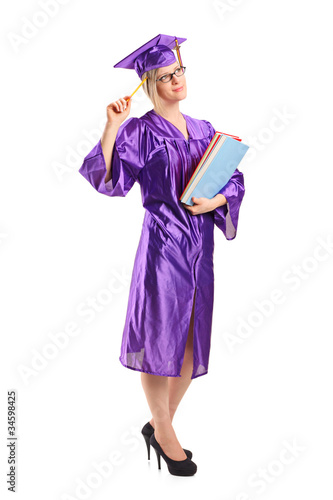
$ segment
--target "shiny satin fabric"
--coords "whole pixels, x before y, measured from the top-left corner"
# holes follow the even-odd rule
[[[236,237],[240,207],[245,191],[243,174],[237,169],[225,187],[218,191],[226,197],[228,204],[202,214],[192,215],[179,200],[185,187],[215,132],[209,121],[196,119],[183,114],[186,121],[189,137],[188,141],[177,127],[151,109],[140,118],[130,118],[119,127],[112,156],[112,178],[105,184],[106,168],[100,140],[85,159],[78,172],[100,193],[109,196],[126,196],[136,181],[140,185],[142,201],[145,211],[140,238],[135,257],[119,360],[127,368],[156,375],[180,377],[194,300],[193,355],[193,366],[192,379],[208,373],[214,297],[214,272],[213,261],[215,224],[223,233],[228,241]]]

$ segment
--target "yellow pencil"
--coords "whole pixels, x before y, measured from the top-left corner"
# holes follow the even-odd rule
[[[137,90],[138,90],[148,77],[146,77],[139,85],[131,95],[130,98],[134,95]],[[127,102],[129,99],[126,99]]]

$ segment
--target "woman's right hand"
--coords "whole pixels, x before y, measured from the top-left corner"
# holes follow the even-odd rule
[[[131,106],[131,96],[123,96],[125,97],[113,102],[107,106],[107,119],[109,123],[115,123],[119,125],[127,118],[130,112]],[[125,100],[128,99],[128,101]]]

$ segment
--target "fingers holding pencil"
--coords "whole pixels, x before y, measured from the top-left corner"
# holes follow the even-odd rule
[[[137,91],[145,81],[148,78],[146,77],[135,90],[130,96],[125,96],[117,100],[107,106],[107,114],[108,122],[115,122],[120,124],[127,118],[130,111],[131,105],[131,98]]]
[[[108,122],[115,122],[120,124],[127,118],[130,112],[131,106],[131,96],[125,96],[111,103],[107,107],[107,116]]]

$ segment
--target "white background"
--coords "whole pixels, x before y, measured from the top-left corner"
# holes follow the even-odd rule
[[[332,284],[333,250],[328,243],[333,240],[331,190],[333,177],[330,142],[332,131],[331,21],[329,1],[248,0],[156,2],[152,0],[109,2],[103,0],[48,2],[24,0],[8,3],[2,15],[1,168],[0,253],[1,265],[1,496],[7,495],[7,447],[6,402],[8,390],[17,390],[17,498],[40,500],[84,498],[185,498],[221,500],[324,498],[332,497],[332,408],[331,404],[332,356]],[[111,198],[98,194],[78,172],[84,157],[98,141],[104,125],[106,105],[134,90],[140,81],[134,71],[112,68],[115,63],[159,33],[188,38],[180,49],[186,72],[188,95],[179,108],[187,115],[210,121],[217,130],[239,136],[253,147],[251,157],[241,163],[246,187],[236,240],[230,241],[215,227],[215,301],[209,374],[193,380],[175,416],[174,426],[181,445],[191,450],[199,472],[192,478],[171,477],[164,462],[159,472],[153,449],[149,465],[140,429],[151,417],[140,380],[140,373],[123,367],[118,359],[127,304],[130,278],[144,213],[138,183],[125,198]],[[79,313],[91,297],[102,298],[115,275],[118,292],[89,319]],[[141,90],[135,95],[130,116],[140,116],[153,107]],[[96,474],[96,464],[115,462],[107,477]],[[62,332],[69,341],[65,347],[56,349],[52,336]],[[65,334],[71,326],[76,325],[76,336]],[[259,311],[259,303],[266,305],[266,315]],[[280,303],[271,302],[280,293]]]

